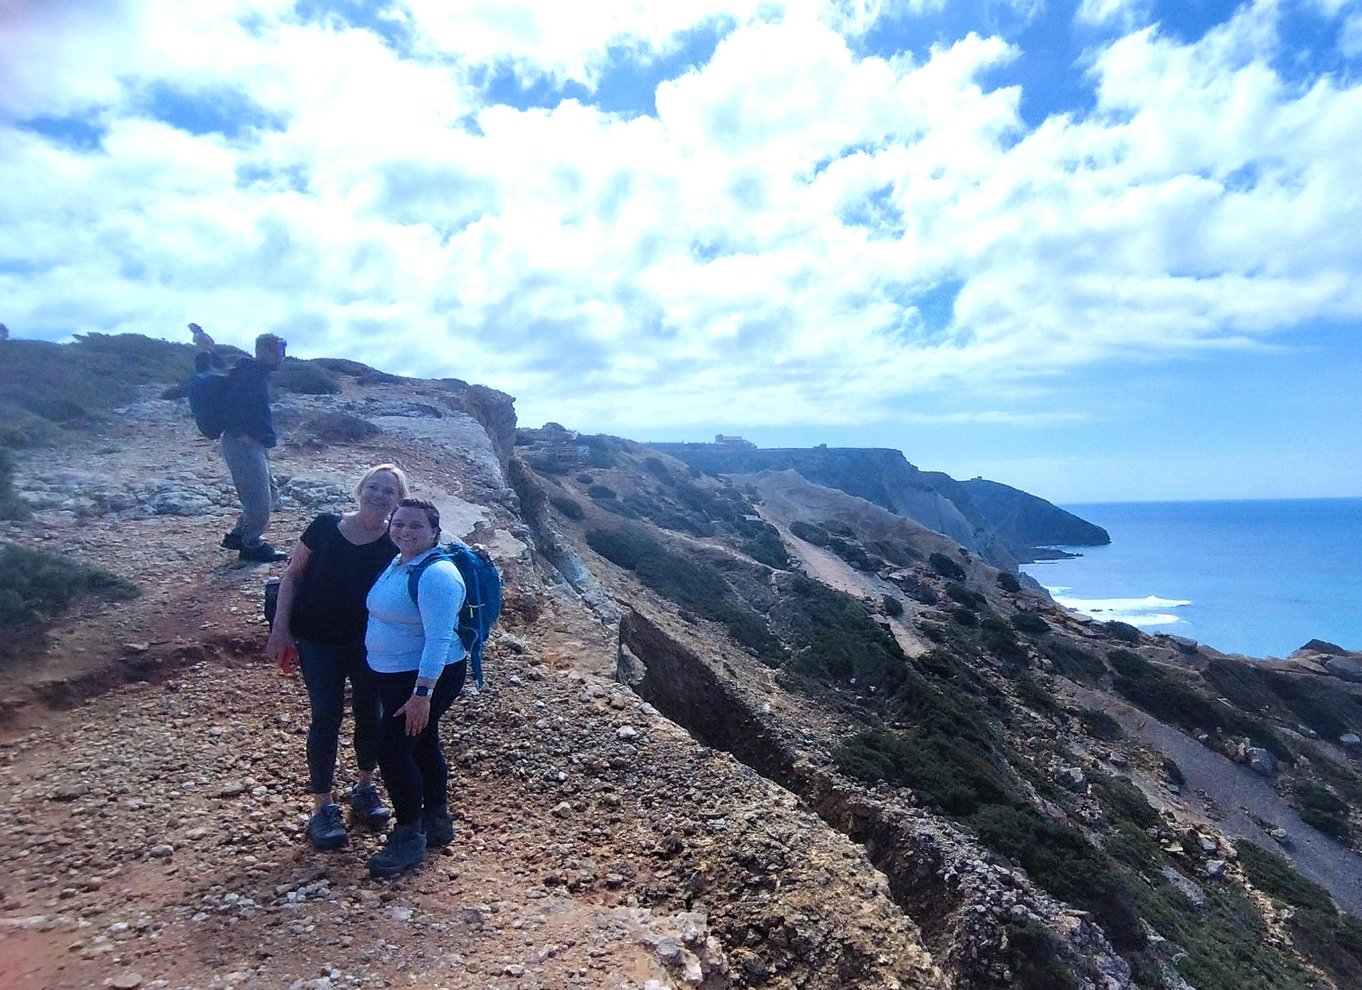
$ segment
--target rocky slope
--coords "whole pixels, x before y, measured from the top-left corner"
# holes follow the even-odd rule
[[[508,611],[489,656],[490,690],[462,699],[447,723],[460,841],[410,877],[388,884],[367,880],[362,863],[379,839],[360,833],[341,854],[313,854],[300,840],[306,813],[302,687],[263,664],[259,592],[269,567],[242,567],[214,546],[233,515],[224,468],[163,380],[91,426],[72,421],[59,446],[19,449],[13,485],[34,516],[0,525],[8,544],[85,560],[136,582],[141,597],[112,605],[83,599],[44,630],[27,625],[0,672],[0,853],[12,867],[0,894],[0,987],[780,987],[1357,987],[1362,966],[1357,748],[1362,686],[1332,675],[1327,650],[1265,669],[1188,643],[1075,619],[956,541],[874,503],[786,470],[716,479],[630,441],[515,428],[510,397],[459,382],[400,381],[347,362],[290,362],[280,376],[278,471],[284,495],[272,534],[298,533],[315,512],[346,503],[345,489],[368,463],[400,461],[457,532],[491,545],[508,579]]]
[[[739,474],[771,470],[794,470],[810,481],[857,496],[944,534],[997,567],[1015,571],[1017,564],[1052,554],[1043,548],[1059,545],[1092,546],[1110,543],[1109,535],[1102,529],[1040,498],[1005,485],[978,479],[960,482],[943,473],[921,471],[895,450],[870,448],[760,448],[722,443],[653,443],[648,446],[705,471],[717,474]]]

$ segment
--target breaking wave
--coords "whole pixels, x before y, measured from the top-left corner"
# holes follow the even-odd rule
[[[1139,628],[1173,625],[1184,621],[1168,610],[1189,606],[1193,603],[1188,600],[1176,600],[1150,596],[1139,598],[1082,599],[1066,596],[1067,588],[1049,588],[1050,592],[1058,603],[1071,610],[1104,621],[1120,621]]]

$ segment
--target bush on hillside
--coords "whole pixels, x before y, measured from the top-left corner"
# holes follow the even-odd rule
[[[813,523],[801,520],[797,520],[791,524],[790,529],[793,535],[804,541],[816,546],[826,546],[830,537],[825,529]]]
[[[1011,623],[1015,629],[1027,635],[1040,636],[1049,632],[1049,626],[1041,616],[1032,612],[1019,612],[1011,617]]]
[[[135,597],[140,593],[134,584],[105,570],[81,563],[68,556],[40,552],[13,545],[2,545],[0,549],[0,660],[9,660],[16,656],[18,645],[28,639],[46,623],[63,613],[82,595],[92,595],[105,601],[124,601]]]
[[[341,393],[342,389],[338,376],[316,362],[288,358],[272,373],[272,384],[279,390],[296,394],[315,395],[332,395]]]
[[[1346,843],[1351,839],[1351,828],[1348,805],[1324,786],[1311,780],[1300,780],[1293,786],[1294,798],[1302,819],[1322,832]]]
[[[30,517],[32,509],[14,492],[13,483],[15,465],[13,456],[9,450],[0,445],[0,519],[24,520]]]
[[[997,577],[996,582],[1001,589],[1006,592],[1015,594],[1021,591],[1021,585],[1017,577],[1007,571],[1001,571]]]
[[[551,495],[548,502],[562,515],[566,518],[574,520],[580,520],[584,518],[585,512],[579,503],[565,495]]]
[[[1133,644],[1139,643],[1142,635],[1137,627],[1124,622],[1118,621],[1110,621],[1103,624],[1102,628],[1109,637],[1125,642]]]
[[[930,565],[937,574],[945,578],[957,581],[964,581],[966,577],[966,571],[956,562],[941,552],[934,552],[929,555],[928,561]]]

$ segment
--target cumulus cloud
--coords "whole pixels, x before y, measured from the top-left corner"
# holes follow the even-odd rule
[[[1357,228],[1362,219],[1362,91],[1341,77],[1282,77],[1280,9],[1260,2],[1190,44],[1148,27],[1118,35],[1087,60],[1093,105],[1028,126],[1019,114],[1022,90],[995,80],[1027,53],[999,35],[971,33],[921,52],[873,55],[857,41],[873,23],[938,10],[936,1],[613,3],[579,9],[527,0],[496,5],[409,0],[382,13],[403,32],[403,44],[340,17],[302,17],[286,0],[243,0],[206,6],[128,0],[108,5],[53,4],[0,25],[0,165],[1,291],[14,332],[57,339],[87,329],[178,334],[190,318],[239,343],[264,326],[281,329],[298,355],[343,354],[396,371],[482,380],[520,395],[522,415],[617,430],[886,420],[1063,423],[1083,414],[1036,403],[1069,368],[1280,343],[1301,320],[1362,317]],[[615,58],[664,58],[694,29],[722,24],[711,56],[655,88],[656,115],[611,114],[590,98]],[[522,107],[493,101],[483,69],[510,65],[519,75],[585,84],[587,94]],[[1146,23],[1142,3],[1084,0],[1078,19],[1110,27]],[[986,395],[974,410],[908,411],[912,400]]]

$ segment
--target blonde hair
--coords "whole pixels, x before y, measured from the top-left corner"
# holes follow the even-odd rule
[[[398,484],[398,494],[399,500],[406,499],[409,494],[409,482],[403,470],[395,464],[385,463],[370,467],[356,484],[354,490],[355,497],[358,501],[363,487],[376,475],[380,473],[390,473],[396,477]]]

